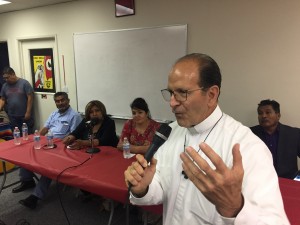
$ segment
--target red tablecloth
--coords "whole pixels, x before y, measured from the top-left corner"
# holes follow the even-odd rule
[[[13,163],[27,169],[56,180],[58,175],[64,170],[63,174],[60,176],[59,181],[66,184],[78,187],[96,194],[122,202],[125,202],[127,197],[127,189],[124,180],[124,171],[133,160],[134,159],[124,159],[121,152],[115,148],[106,146],[100,146],[101,152],[92,155],[85,152],[86,149],[82,150],[70,150],[65,147],[59,139],[53,141],[57,146],[57,148],[49,150],[41,149],[36,151],[33,147],[32,135],[28,141],[22,141],[22,144],[18,146],[14,145],[13,141],[4,142],[0,144],[0,158]],[[46,144],[46,140],[43,136],[41,140],[43,146]],[[73,166],[75,167],[65,170],[65,169]]]
[[[279,178],[279,182],[280,188],[282,194],[284,205],[285,210],[290,221],[291,225],[300,225],[300,181],[296,181],[283,178]]]
[[[127,168],[135,159],[124,159],[122,153],[115,148],[107,146],[99,146],[100,152],[95,154],[85,153],[86,149],[80,150],[70,150],[65,147],[61,140],[55,138],[54,143],[58,146],[53,149],[45,149],[35,150],[33,147],[33,138],[31,134],[28,141],[22,140],[21,145],[15,145],[13,140],[1,143],[0,146],[0,159],[11,162],[22,167],[48,177],[52,179],[56,180],[59,174],[64,171],[59,178],[60,182],[83,189],[90,192],[124,203],[127,202],[127,188],[124,179],[124,172]],[[147,206],[146,209],[157,213],[162,212],[162,206]],[[46,139],[43,135],[41,139],[42,146],[46,144]]]
[[[124,180],[124,172],[134,159],[124,159],[122,153],[115,148],[104,146],[100,146],[101,152],[92,155],[85,152],[85,150],[70,150],[65,147],[59,139],[54,141],[58,148],[50,150],[41,149],[36,151],[33,147],[32,135],[28,141],[22,141],[21,145],[17,146],[11,141],[0,143],[0,159],[11,162],[15,164],[48,177],[56,180],[58,175],[64,170],[69,167],[75,166],[75,168],[71,168],[63,172],[59,179],[60,182],[83,189],[102,196],[121,202],[126,202],[127,194],[127,189]],[[300,182],[282,178],[278,178],[285,208],[288,217],[292,225],[296,225],[300,224]],[[156,206],[154,207],[148,207],[149,211],[162,212],[162,206]],[[42,137],[42,145],[46,145],[46,138]]]

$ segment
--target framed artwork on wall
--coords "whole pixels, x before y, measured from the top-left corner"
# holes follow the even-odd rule
[[[30,54],[31,72],[33,87],[35,92],[39,92],[54,93],[56,92],[55,83],[54,64],[53,55],[53,49],[49,48],[46,48],[42,49],[30,49]]]
[[[134,0],[115,0],[115,16],[118,17],[134,15],[135,13],[135,11]]]

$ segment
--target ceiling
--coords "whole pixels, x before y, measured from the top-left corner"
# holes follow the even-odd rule
[[[0,14],[5,13],[22,10],[27,9],[35,8],[40,7],[57,4],[67,2],[74,1],[78,1],[76,0],[7,0],[11,2],[10,4],[0,5]]]

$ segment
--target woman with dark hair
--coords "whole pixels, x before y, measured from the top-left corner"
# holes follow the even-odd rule
[[[92,132],[93,136],[93,146],[111,146],[116,147],[117,143],[118,143],[118,139],[116,135],[116,130],[114,121],[107,116],[106,109],[103,103],[97,100],[94,100],[89,102],[86,106],[85,111],[85,117],[82,121],[77,127],[76,129],[63,139],[63,143],[70,146],[70,148],[75,149],[80,149],[83,147],[92,146],[92,144],[89,137]]]
[[[119,142],[117,148],[120,150],[122,150],[123,141],[125,136],[127,138],[130,144],[130,152],[136,154],[145,154],[151,143],[156,130],[159,128],[160,124],[152,119],[150,113],[147,102],[142,98],[136,98],[130,105],[132,113],[133,118],[125,122]]]
[[[72,149],[80,149],[84,147],[93,146],[111,146],[116,147],[118,140],[116,133],[115,123],[112,119],[107,116],[106,109],[103,103],[97,100],[92,100],[86,105],[85,110],[85,117],[82,121],[73,132],[63,139],[63,143],[67,145]],[[101,198],[101,208],[100,210],[104,209],[109,210],[108,203],[112,200]],[[87,191],[81,190],[83,194],[82,198],[83,201],[87,201],[91,199],[93,195]],[[92,132],[93,137],[91,142],[90,136]]]

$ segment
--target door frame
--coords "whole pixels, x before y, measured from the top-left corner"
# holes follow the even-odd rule
[[[45,35],[43,36],[39,36],[23,37],[17,38],[18,48],[19,55],[20,75],[27,80],[32,84],[32,80],[30,58],[29,49],[53,48],[53,58],[54,66],[55,82],[56,80],[55,87],[56,91],[61,90],[61,83],[60,68],[57,39],[57,35]],[[38,129],[42,128],[49,115],[56,109],[53,101],[53,97],[54,93],[50,93],[34,92],[34,106],[35,124],[35,128]],[[50,95],[52,97],[46,97]]]

